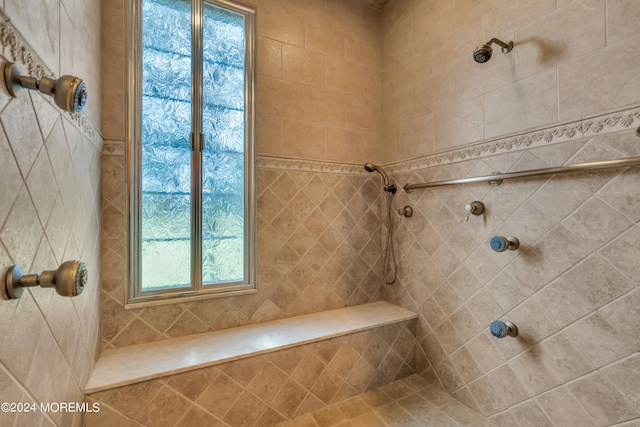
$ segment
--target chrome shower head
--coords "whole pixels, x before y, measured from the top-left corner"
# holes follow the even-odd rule
[[[8,297],[12,299],[20,298],[23,292],[25,287],[39,286],[42,287],[54,287],[59,295],[73,297],[82,293],[86,284],[88,275],[85,263],[78,261],[66,261],[55,270],[44,271],[40,274],[23,275],[22,269],[16,264],[8,270],[5,277],[5,288]]]
[[[25,89],[38,90],[42,93],[52,96],[57,106],[66,111],[73,113],[79,113],[85,107],[87,100],[87,88],[85,83],[77,77],[66,75],[62,76],[56,80],[46,77],[39,79],[29,76],[22,75],[20,68],[14,63],[6,63],[4,71],[5,82],[8,92],[15,97],[19,97],[23,95]]]
[[[371,163],[365,163],[364,168],[367,172],[371,173],[375,171],[379,173],[383,177],[384,183],[383,190],[388,192],[395,193],[397,190],[396,186],[390,183],[388,176],[382,168],[375,165]]]
[[[474,60],[478,63],[483,63],[489,61],[492,55],[492,49],[489,45],[485,44],[483,44],[474,50],[473,55]]]
[[[496,38],[492,38],[490,41],[485,44],[479,46],[474,50],[473,55],[474,60],[479,63],[484,63],[490,60],[493,52],[491,44],[495,43],[502,47],[501,49],[504,54],[509,53],[513,48],[513,42],[511,41],[505,43],[500,40]]]

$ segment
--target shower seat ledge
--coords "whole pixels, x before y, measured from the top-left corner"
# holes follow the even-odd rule
[[[384,301],[371,303],[254,324],[228,329],[174,338],[104,351],[99,358],[86,386],[86,394],[93,393],[241,359],[350,334],[417,318],[417,314]]]

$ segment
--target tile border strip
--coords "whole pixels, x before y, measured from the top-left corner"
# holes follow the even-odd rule
[[[55,78],[55,75],[44,66],[41,61],[24,40],[16,29],[10,23],[8,18],[2,12],[0,24],[0,43],[2,47],[3,54],[11,61],[23,64],[29,74],[40,78],[45,77],[50,77]],[[75,114],[62,111],[47,97],[42,98],[51,105],[64,117],[69,121],[85,135],[95,147],[102,151],[103,139],[100,133],[93,123],[83,113]],[[100,93],[99,87],[95,93]]]
[[[629,130],[635,125],[640,123],[640,105],[558,125],[541,128],[497,139],[486,140],[466,145],[459,148],[414,159],[400,161],[385,165],[389,173],[402,173],[434,166],[443,165],[477,158],[481,158],[545,145],[549,145],[591,137],[597,135],[604,135]],[[257,166],[261,168],[298,171],[357,175],[366,174],[362,164],[352,164],[315,160],[297,159],[267,155],[257,155]],[[125,154],[124,141],[116,140],[105,140],[105,154],[121,155]]]
[[[404,160],[385,165],[389,173],[402,173],[429,167],[464,161],[476,158],[487,157],[542,146],[578,140],[598,135],[602,135],[629,130],[635,125],[640,123],[640,105],[630,107],[574,121],[543,127],[504,137],[477,142],[446,151],[414,159]],[[346,174],[365,174],[362,164],[350,164],[313,160],[294,159],[265,155],[259,155],[258,166],[263,168]]]
[[[266,155],[258,155],[257,164],[259,168],[276,169],[292,170],[308,172],[319,172],[341,174],[349,174],[354,175],[365,174],[364,167],[364,162],[361,164],[349,164],[333,162],[313,160],[295,159],[277,157]]]
[[[487,157],[504,153],[588,138],[597,135],[604,135],[629,130],[635,124],[640,124],[640,106],[636,105],[627,108],[561,124],[526,131],[522,133],[496,139],[486,140],[474,143],[444,152],[426,156],[420,158],[396,162],[387,166],[390,173],[400,173],[478,158]]]

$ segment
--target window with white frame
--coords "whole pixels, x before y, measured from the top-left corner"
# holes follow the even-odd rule
[[[129,189],[130,193],[129,260],[129,306],[170,302],[187,299],[256,292],[254,105],[254,9],[228,0],[132,0],[130,28],[132,41],[129,54]]]

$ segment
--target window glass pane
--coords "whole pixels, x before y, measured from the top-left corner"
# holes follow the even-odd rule
[[[141,266],[143,291],[190,286],[191,194],[191,153],[190,149],[191,115],[191,9],[190,2],[179,0],[142,0],[142,109],[141,188],[142,192],[141,219]]]
[[[244,54],[245,32],[245,19],[243,15],[234,13],[204,2],[203,11],[203,130],[206,140],[203,162],[203,284],[244,281],[245,264],[244,244],[245,238],[245,162],[244,158],[245,144],[245,83]]]

